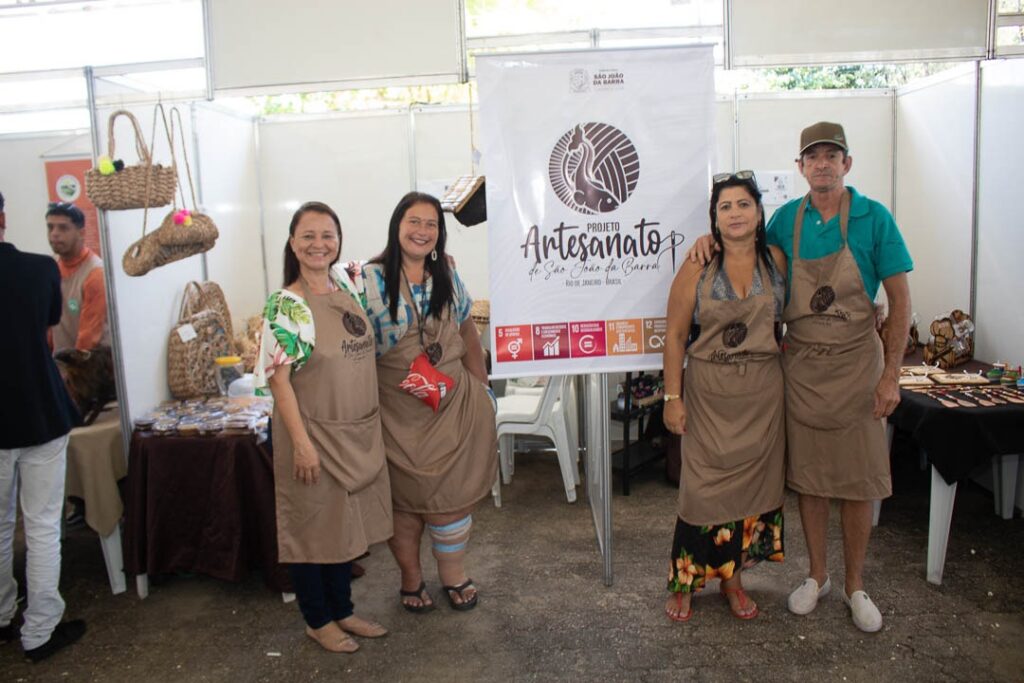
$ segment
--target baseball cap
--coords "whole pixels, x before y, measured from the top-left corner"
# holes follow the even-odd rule
[[[814,124],[804,129],[801,133],[799,154],[802,155],[810,146],[820,143],[827,143],[835,145],[848,152],[848,147],[843,127],[837,123],[823,121]]]

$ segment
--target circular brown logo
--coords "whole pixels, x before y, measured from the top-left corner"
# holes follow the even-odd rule
[[[613,211],[626,202],[637,186],[640,168],[639,158],[636,148],[627,135],[615,127],[605,123],[589,122],[576,125],[562,136],[555,145],[549,159],[549,180],[555,193],[566,206],[579,213],[591,215]]]
[[[810,301],[810,309],[816,313],[822,313],[828,309],[835,301],[835,292],[830,286],[826,285],[821,287],[815,292]]]
[[[434,343],[428,344],[425,350],[429,361],[431,365],[436,366],[443,356],[443,348],[439,343],[435,342]]]
[[[722,336],[722,342],[728,348],[735,348],[742,344],[748,334],[748,329],[745,323],[737,321],[727,325],[723,331]]]
[[[362,337],[366,332],[367,327],[365,321],[359,317],[347,311],[343,315],[342,321],[345,328],[350,334],[356,337]]]

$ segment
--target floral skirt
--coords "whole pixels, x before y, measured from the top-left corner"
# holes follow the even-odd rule
[[[668,581],[668,590],[674,592],[696,592],[702,589],[707,581],[714,578],[729,580],[741,563],[744,569],[751,567],[763,560],[780,562],[784,559],[783,512],[781,507],[760,515],[748,517],[742,520],[719,525],[703,526],[690,525],[677,517]],[[737,532],[741,528],[742,534]]]

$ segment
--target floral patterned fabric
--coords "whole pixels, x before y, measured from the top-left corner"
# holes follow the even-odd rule
[[[699,592],[709,579],[729,580],[743,560],[743,552],[747,554],[743,569],[748,569],[763,560],[780,562],[784,560],[783,512],[781,508],[742,520],[719,525],[705,526],[693,526],[677,518],[667,589],[672,592]]]
[[[263,315],[263,326],[260,347],[254,371],[256,394],[262,396],[270,396],[268,381],[278,367],[290,365],[293,372],[299,371],[311,355],[315,344],[315,329],[312,314],[304,298],[300,295],[286,289],[273,291],[268,298]],[[330,273],[331,281],[336,288],[345,290],[365,307],[364,298],[344,269],[335,266]]]
[[[359,283],[365,297],[365,310],[374,330],[376,346],[376,356],[380,357],[397,344],[407,332],[415,317],[412,307],[403,295],[397,310],[397,320],[393,321],[390,316],[383,268],[379,263],[349,264],[347,268],[357,273],[354,280]],[[470,317],[473,300],[457,272],[452,268],[453,318],[458,328]],[[421,314],[426,315],[429,308],[429,302],[432,291],[432,281],[428,278],[424,285],[412,284],[411,291],[413,296],[421,306]]]

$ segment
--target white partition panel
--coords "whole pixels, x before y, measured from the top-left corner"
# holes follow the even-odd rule
[[[896,101],[896,184],[895,217],[915,263],[914,271],[910,275],[912,308],[918,315],[921,333],[927,338],[927,329],[933,318],[956,307],[968,312],[970,307],[975,115],[975,73],[972,69],[926,84],[898,91]]]
[[[907,59],[921,60],[951,57],[982,57],[985,53],[988,23],[988,0],[859,0],[855,3],[844,0],[733,0],[729,3],[731,24],[730,46],[735,66],[853,63]]]
[[[342,116],[300,121],[265,121],[260,124],[260,157],[268,270],[271,291],[281,286],[284,246],[292,213],[305,201],[315,200],[327,202],[339,215],[343,230],[342,260],[365,260],[379,253],[385,246],[390,215],[401,196],[410,190],[409,153],[409,122],[407,112],[356,116]]]
[[[220,236],[214,249],[207,253],[207,277],[221,285],[231,312],[236,332],[242,331],[245,319],[262,311],[268,293],[263,264],[255,126],[255,120],[199,104],[194,106],[198,151],[198,176],[202,184],[200,201],[217,226]]]
[[[714,149],[715,156],[712,160],[713,172],[723,172],[727,170],[736,170],[734,161],[736,149],[735,142],[735,115],[736,111],[734,98],[717,99],[714,106],[715,128],[716,143]]]
[[[138,417],[169,397],[166,370],[167,339],[177,321],[184,285],[191,280],[202,280],[202,261],[198,255],[155,269],[140,277],[128,277],[122,268],[121,257],[129,246],[142,236],[144,210],[107,211],[111,250],[114,262],[105,265],[114,273],[114,287],[117,305],[117,324],[120,330],[122,365],[124,371],[127,396],[121,398],[131,418]],[[128,138],[123,137],[131,128],[120,120],[116,131],[118,155],[124,154],[126,163],[134,163],[134,147]],[[129,109],[136,115],[148,141],[152,131],[153,108],[140,106]],[[170,157],[166,137],[158,127],[153,157],[157,163],[169,163]],[[147,232],[156,229],[172,207],[149,209]],[[98,111],[101,150],[107,149],[106,120],[113,109],[105,108]],[[185,105],[183,120],[186,139],[193,159],[191,120]],[[183,167],[178,180],[187,183]]]
[[[275,87],[278,92],[291,86],[317,87],[331,83],[358,87],[361,82],[454,82],[461,76],[463,51],[461,3],[456,0],[377,0],[373,2],[319,2],[312,0],[294,0],[286,5],[273,0],[208,0],[209,55],[214,85],[218,89]]]
[[[817,93],[742,96],[738,102],[738,129],[739,169],[793,170],[795,176],[793,188],[797,196],[807,192],[807,184],[797,171],[795,159],[799,150],[799,138],[802,128],[822,120],[842,123],[846,132],[853,164],[845,183],[855,187],[863,194],[891,208],[892,202],[892,163],[893,105],[891,91],[869,91],[858,93],[825,91]]]
[[[417,113],[415,117],[415,146],[417,189],[439,196],[445,185],[456,177],[473,173],[469,112],[467,108]],[[489,297],[487,222],[466,228],[450,214],[445,217],[448,234],[447,250],[456,261],[458,272],[474,299],[485,299]],[[478,134],[478,122],[474,111],[473,131]]]
[[[1021,134],[1021,122],[1024,111],[1024,59],[985,62],[982,72],[981,126],[978,253],[976,295],[976,357],[985,360],[1003,360],[1017,365],[1024,362],[1021,341],[1024,337],[1024,307],[1021,303],[1021,292],[1024,287],[1024,268],[1020,262],[1024,250],[1024,221],[1021,216],[1020,161],[1024,156],[1024,138]]]
[[[91,142],[88,134],[81,133],[16,136],[0,136],[0,192],[5,196],[5,210],[7,222],[6,240],[16,246],[20,251],[44,254],[51,254],[45,227],[45,215],[49,199],[44,162],[55,154],[81,157],[91,155]]]

